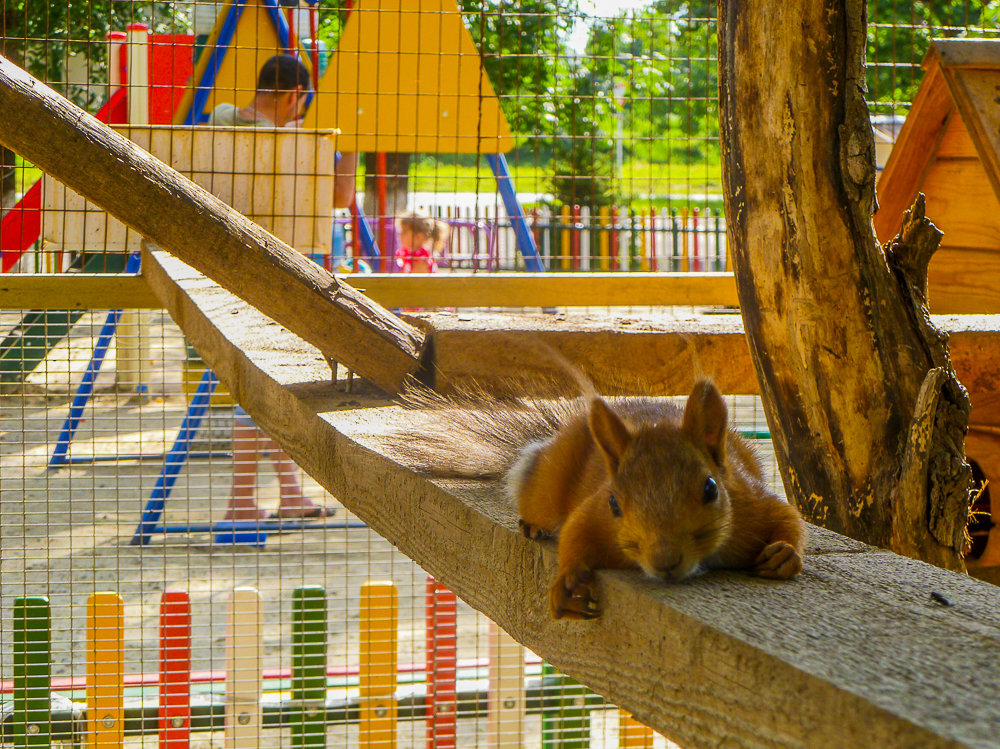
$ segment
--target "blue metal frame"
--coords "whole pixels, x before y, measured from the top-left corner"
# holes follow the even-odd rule
[[[218,71],[233,39],[241,15],[245,6],[246,0],[233,0],[222,28],[215,42],[203,75],[196,88],[191,105],[184,122],[185,125],[196,125],[207,121],[209,117],[202,112],[214,85]]]
[[[98,337],[93,353],[72,401],[69,413],[64,423],[48,465],[50,469],[61,467],[72,462],[67,456],[68,450],[85,408],[93,392],[95,382],[108,350],[123,311],[119,308],[110,311]],[[128,257],[125,272],[132,274],[139,273],[141,261],[141,253],[135,252]]]
[[[379,272],[385,272],[386,269],[382,267],[382,254],[370,224],[364,213],[361,205],[356,203],[355,208],[357,214],[360,236],[359,238],[366,257],[376,262]]]
[[[218,379],[210,369],[206,368],[172,447],[165,458],[163,467],[148,501],[144,509],[142,517],[130,542],[131,545],[144,545],[149,542],[151,533],[156,526],[162,513],[165,503],[187,458],[191,442],[196,434],[214,391],[218,383]]]
[[[515,231],[517,246],[528,270],[532,272],[544,272],[546,269],[538,253],[534,237],[527,222],[526,217],[517,197],[511,173],[504,154],[487,154],[486,157],[495,175],[499,194],[503,200],[506,211]]]
[[[143,510],[142,516],[129,545],[147,545],[154,534],[213,532],[215,542],[222,544],[243,544],[263,546],[269,532],[316,530],[332,528],[364,528],[368,526],[360,521],[315,522],[307,520],[289,519],[256,521],[225,521],[214,523],[165,525],[160,522],[164,508],[186,459],[196,456],[189,449],[207,410],[218,380],[212,371],[206,368],[178,434],[164,461],[160,474]]]

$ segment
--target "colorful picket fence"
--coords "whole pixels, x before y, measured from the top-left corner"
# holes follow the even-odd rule
[[[522,747],[527,712],[542,714],[542,746],[553,749],[583,749],[590,746],[590,711],[608,707],[601,698],[531,656],[495,625],[490,632],[490,658],[464,665],[458,661],[457,599],[448,589],[429,577],[426,588],[426,664],[402,666],[397,663],[398,593],[393,582],[368,581],[361,588],[359,666],[355,669],[330,669],[327,664],[327,592],[319,586],[301,586],[292,593],[291,668],[275,672],[262,668],[261,599],[257,590],[245,586],[233,590],[227,606],[225,672],[191,672],[192,629],[191,602],[187,592],[167,591],[160,597],[159,674],[124,674],[125,603],[116,592],[94,592],[87,601],[86,679],[51,677],[51,610],[46,596],[18,597],[14,603],[13,679],[0,684],[0,695],[12,709],[3,710],[2,740],[18,748],[48,747],[56,740],[91,747],[120,747],[126,736],[157,733],[163,749],[188,749],[194,731],[224,730],[226,747],[240,749],[258,746],[264,729],[289,728],[292,747],[326,748],[329,724],[357,722],[359,748],[395,747],[399,720],[425,719],[427,749],[458,749],[458,719],[487,716],[491,747]],[[623,713],[619,717],[619,747],[652,747],[653,733]],[[225,684],[219,700],[192,699],[192,685],[207,681]],[[158,687],[155,701],[135,695],[135,686]],[[86,696],[84,704],[66,699],[82,689]]]
[[[593,211],[587,207],[565,205],[556,210],[543,206],[531,209],[528,220],[543,266],[550,271],[592,271],[693,272],[730,270],[726,248],[725,221],[721,210],[710,208],[633,209],[606,207]],[[416,204],[416,211],[447,223],[450,228],[450,238],[441,262],[441,268],[481,272],[523,270],[517,251],[514,229],[498,207],[490,205],[448,207]],[[342,217],[335,221],[332,263],[346,265],[353,246],[350,218]],[[371,218],[373,225],[378,226],[390,249],[395,247],[395,217]],[[380,270],[392,272],[390,263]]]

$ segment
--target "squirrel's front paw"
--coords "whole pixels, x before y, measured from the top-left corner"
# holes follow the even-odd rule
[[[550,611],[553,618],[592,619],[597,617],[601,613],[595,596],[593,572],[589,570],[579,570],[560,575],[550,589]]]
[[[774,579],[790,579],[799,573],[802,569],[802,560],[796,549],[790,544],[784,541],[775,541],[765,547],[755,561],[755,573],[762,577]]]
[[[521,531],[526,538],[533,540],[543,540],[553,537],[552,533],[538,526],[534,526],[519,518],[518,524]]]

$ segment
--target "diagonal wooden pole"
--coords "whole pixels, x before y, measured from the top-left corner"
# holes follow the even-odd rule
[[[0,142],[143,235],[149,242],[173,253],[331,357],[389,392],[396,392],[408,374],[427,382],[430,377],[430,349],[427,336],[330,274],[238,212],[118,134],[9,61],[0,56]]]

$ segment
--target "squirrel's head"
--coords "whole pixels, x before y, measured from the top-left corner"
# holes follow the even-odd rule
[[[614,517],[619,543],[625,554],[649,575],[669,582],[682,580],[698,572],[705,559],[715,553],[728,537],[731,516],[730,503],[723,481],[727,430],[727,410],[721,395],[710,381],[697,382],[688,399],[680,425],[665,423],[630,428],[602,399],[595,398],[590,405],[589,427],[605,458],[611,478],[611,492],[608,510]]]

